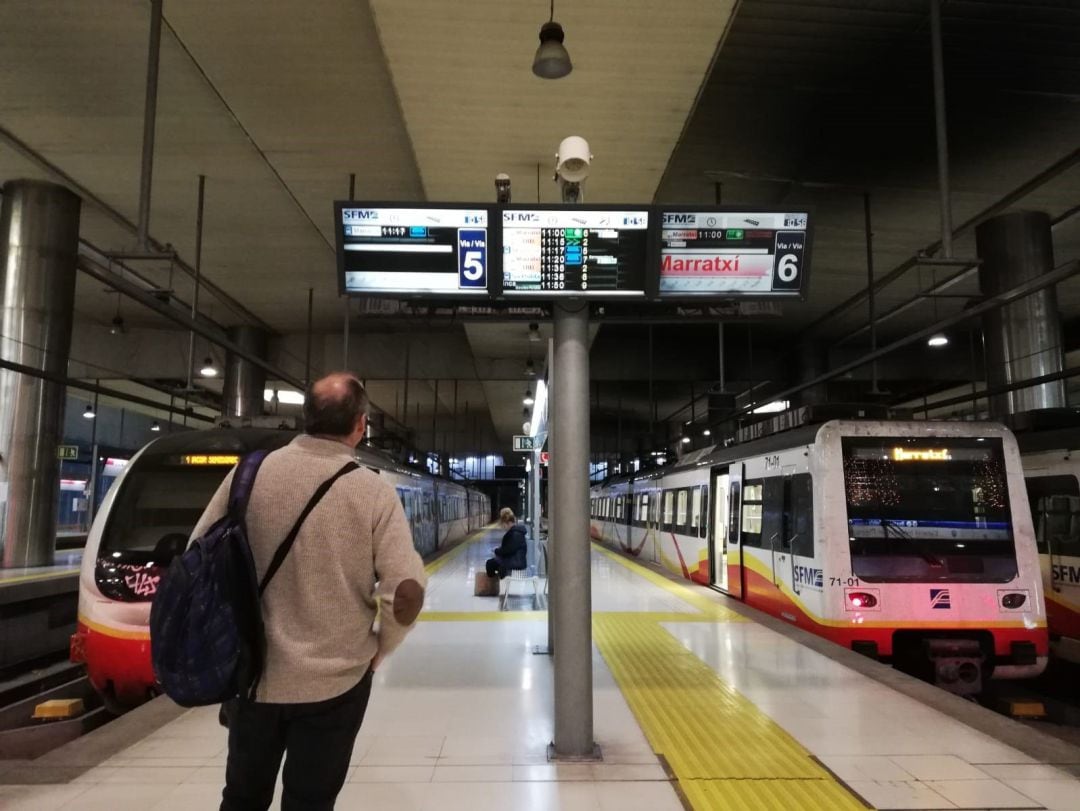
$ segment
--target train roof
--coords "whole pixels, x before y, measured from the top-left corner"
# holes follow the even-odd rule
[[[234,428],[214,428],[180,432],[155,439],[144,448],[143,453],[154,456],[199,453],[244,454],[259,450],[275,450],[287,444],[300,434],[296,431],[272,428],[238,427]],[[356,452],[357,460],[363,465],[412,477],[436,479],[467,488],[469,483],[457,481],[403,465],[375,449],[367,446],[360,446]]]

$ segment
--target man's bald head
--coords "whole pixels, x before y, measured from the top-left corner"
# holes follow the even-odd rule
[[[303,412],[306,433],[314,435],[344,439],[357,432],[359,420],[367,415],[369,404],[368,395],[359,380],[350,373],[341,372],[328,375],[312,383],[306,394]]]

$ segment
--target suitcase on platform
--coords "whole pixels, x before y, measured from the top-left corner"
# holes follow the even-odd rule
[[[475,596],[499,596],[500,582],[499,577],[489,577],[486,572],[480,571],[475,574],[474,593]]]

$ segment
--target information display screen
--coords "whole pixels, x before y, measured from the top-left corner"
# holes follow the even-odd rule
[[[487,295],[490,257],[489,242],[491,209],[480,206],[457,208],[436,205],[428,207],[339,202],[334,204],[341,291],[347,294],[375,294],[469,296]]]
[[[509,296],[528,295],[548,297],[571,296],[602,298],[644,296],[648,238],[649,214],[648,210],[601,209],[584,206],[568,206],[564,208],[523,209],[509,208],[502,210],[503,292]]]
[[[800,297],[804,295],[809,253],[809,215],[805,212],[771,212],[763,213],[710,210],[687,211],[660,209],[659,297]]]

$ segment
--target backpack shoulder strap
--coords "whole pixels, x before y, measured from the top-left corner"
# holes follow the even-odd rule
[[[279,546],[268,568],[259,585],[259,593],[260,597],[284,561],[294,543],[303,524],[310,514],[338,479],[360,467],[354,462],[350,461],[346,464],[331,477],[321,484],[315,492],[294,524],[289,534]]]
[[[268,454],[267,450],[259,450],[247,454],[241,459],[235,470],[231,484],[228,505],[228,513],[231,518],[239,521],[243,520],[252,491],[257,473],[262,463]]]

